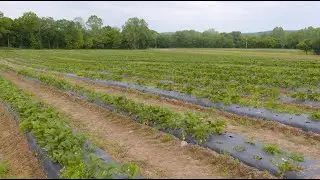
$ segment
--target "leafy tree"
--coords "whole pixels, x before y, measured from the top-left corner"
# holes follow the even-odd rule
[[[16,31],[19,31],[19,34],[17,35],[19,39],[19,46],[22,47],[40,48],[40,39],[39,35],[40,25],[40,19],[35,13],[31,12],[27,12],[22,15],[22,16],[15,20],[14,26]]]
[[[214,29],[210,29],[205,31],[202,33],[202,43],[203,47],[212,48],[218,48],[220,45],[217,43],[220,36],[220,34],[216,31]]]
[[[94,31],[96,31],[100,29],[101,29],[101,28],[103,24],[103,23],[102,19],[95,15],[91,15],[88,19],[86,23],[87,27],[88,25],[90,29]]]
[[[302,50],[307,54],[308,51],[311,51],[312,47],[311,41],[309,40],[306,40],[302,41],[297,44],[297,48],[298,48]]]
[[[219,39],[218,43],[222,45],[220,46],[223,48],[232,48],[233,46],[233,38],[231,34],[225,33],[221,33],[221,35]]]
[[[82,17],[76,17],[76,19],[75,17],[73,21],[76,23],[77,27],[77,28],[85,30],[86,29],[86,25]]]
[[[281,48],[284,48],[286,45],[287,36],[285,32],[282,27],[275,27],[272,31],[271,36],[275,38],[280,42]]]
[[[101,29],[101,35],[100,33],[101,38],[101,42],[102,48],[109,48],[107,49],[115,48],[119,48],[121,44],[121,36],[120,29],[111,27],[112,26],[106,26]]]
[[[148,41],[149,46],[153,48],[157,48],[157,39],[158,33],[156,31],[152,30],[150,32],[151,35],[150,36],[149,43]]]
[[[246,47],[251,48],[298,48],[303,50],[307,53],[312,50],[316,53],[320,51],[318,46],[320,37],[320,28],[316,28],[311,26],[294,32],[286,31],[281,27],[276,27],[271,31],[263,33],[247,34],[243,34],[239,31],[233,31],[230,33],[220,33],[213,29],[209,29],[203,32],[199,32],[194,30],[183,30],[170,33],[159,33],[148,28],[148,24],[142,19],[136,18],[131,18],[122,26],[122,30],[115,27],[103,26],[103,20],[95,15],[90,16],[86,22],[81,17],[77,17],[70,21],[65,19],[55,20],[51,17],[38,17],[34,12],[26,12],[20,17],[13,19],[6,17],[0,11],[0,46],[10,46],[24,48],[66,48],[70,49],[83,48],[120,48],[143,49],[151,47],[154,48],[173,48],[177,47],[194,48],[242,48]],[[309,41],[315,39],[316,41]]]
[[[192,30],[184,30],[182,31],[178,31],[172,35],[173,41],[173,43],[172,41],[174,47],[183,47],[187,48],[198,47],[203,47],[204,42],[203,39],[203,34],[199,32]]]
[[[83,45],[83,34],[81,30],[81,29],[78,28],[76,24],[72,20],[71,22],[69,21],[67,26],[67,30],[66,28],[65,31],[66,37],[65,35],[66,48],[71,49],[77,49],[82,47]]]
[[[148,47],[149,45],[149,39],[151,39],[151,32],[148,27],[148,25],[145,21],[144,19],[140,19],[136,17],[132,18],[129,18],[127,22],[123,25],[122,30],[124,41],[127,45],[127,47],[134,49],[144,49]]]
[[[0,38],[4,40],[7,39],[7,45],[9,48],[10,44],[10,36],[12,28],[13,22],[13,20],[9,18],[5,17],[1,17],[0,20]],[[4,42],[1,43],[5,44]]]
[[[160,33],[157,35],[156,44],[157,42],[157,47],[160,48],[168,48],[172,47],[172,38],[171,36],[173,35],[164,33]]]
[[[293,49],[298,48],[296,47],[299,42],[299,34],[297,33],[289,33],[287,37],[287,44],[288,48],[295,48]]]
[[[233,47],[237,48],[241,47],[241,40],[242,40],[241,36],[241,32],[239,31],[235,31],[231,32],[231,34],[233,43]]]
[[[103,37],[102,27],[103,23],[102,19],[95,15],[91,15],[88,19],[86,23],[89,29],[88,33],[85,34],[87,35],[86,40],[89,41],[85,44],[92,46],[89,48],[104,48],[104,42],[105,37]]]
[[[115,48],[120,48],[121,46],[122,36],[121,32],[119,28],[113,28],[112,31],[112,35],[113,39],[112,48],[117,49]]]
[[[318,39],[316,39],[312,44],[312,48],[315,54],[320,55],[320,38]]]
[[[51,49],[52,47],[52,45],[56,35],[55,28],[55,22],[53,18],[52,17],[48,17],[44,18],[45,17],[41,18],[40,33],[41,31],[41,45],[47,48]]]
[[[56,23],[56,30],[57,36],[56,43],[57,47],[71,49],[75,49],[83,47],[84,42],[83,41],[83,34],[81,30],[82,29],[79,29],[76,23],[72,21],[67,21],[69,20],[61,19],[63,20],[58,20]]]
[[[206,30],[202,33],[213,34],[218,34],[218,31],[217,31],[213,28]]]

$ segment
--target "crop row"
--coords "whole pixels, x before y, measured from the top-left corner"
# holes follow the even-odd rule
[[[78,62],[74,60],[66,61],[63,64],[60,59],[53,61],[45,61],[42,65],[47,64],[48,70],[62,71],[67,72],[76,72],[84,70],[97,71],[107,71],[113,74],[115,78],[119,78],[123,75],[130,77],[133,76],[151,80],[159,79],[166,80],[171,80],[177,82],[177,83],[184,82],[202,85],[206,85],[207,81],[202,81],[202,79],[209,79],[210,81],[219,80],[229,82],[233,82],[244,83],[250,85],[264,85],[274,87],[292,88],[299,87],[306,87],[304,86],[312,87],[316,86],[319,81],[319,71],[315,69],[302,70],[294,69],[283,69],[275,68],[264,69],[264,67],[250,66],[248,67],[244,66],[228,65],[228,66],[217,64],[205,67],[193,65],[189,68],[187,64],[173,65],[168,67],[161,64],[153,65],[154,64],[129,63],[121,62],[116,63],[96,62]],[[194,79],[194,82],[190,81]]]
[[[138,167],[132,164],[125,164],[121,166],[111,165],[113,164],[106,165],[104,161],[102,160],[88,149],[84,148],[87,140],[85,136],[79,133],[75,134],[62,117],[51,107],[41,102],[30,99],[32,95],[24,92],[20,89],[16,88],[12,83],[0,77],[0,99],[10,105],[18,114],[21,122],[20,125],[23,131],[32,133],[36,139],[39,146],[45,149],[51,159],[63,166],[61,177],[66,178],[114,178],[115,173],[121,173],[127,175],[129,178],[134,176]],[[85,160],[86,154],[88,154],[90,160]]]
[[[155,106],[149,106],[137,103],[122,96],[110,96],[105,93],[98,93],[84,88],[80,86],[74,86],[62,79],[59,79],[51,76],[40,74],[25,70],[18,70],[17,73],[24,76],[31,77],[40,81],[45,84],[50,85],[62,90],[74,92],[85,96],[89,101],[94,102],[98,99],[104,103],[112,105],[118,109],[126,112],[137,117],[138,122],[152,126],[157,126],[161,129],[166,129],[166,128],[182,130],[182,136],[192,135],[200,143],[204,142],[211,133],[219,134],[223,131],[222,127],[225,125],[223,121],[215,121],[217,122],[206,121],[206,117],[199,114],[186,113],[182,115],[166,109]],[[265,153],[269,154],[271,158],[281,159],[282,156],[289,160],[281,163],[272,161],[280,170],[281,175],[288,171],[297,170],[302,167],[294,165],[294,164],[305,161],[303,156],[293,153],[283,151],[278,147],[274,145],[264,145],[260,150],[262,154],[259,156],[254,156],[254,161],[261,161],[262,159],[261,155]],[[243,152],[247,149],[240,145],[235,145],[232,150],[226,150],[228,151]],[[249,144],[252,146],[257,146],[256,142],[250,141],[245,141],[245,144]],[[267,158],[264,155],[263,158]],[[250,153],[251,151],[245,152]],[[250,157],[254,155],[251,154]]]
[[[154,85],[168,90],[173,89],[182,92],[199,96],[208,97],[210,100],[227,102],[238,103],[239,97],[245,95],[250,96],[259,94],[260,98],[265,97],[270,97],[275,98],[279,97],[279,89],[276,87],[297,87],[316,86],[319,81],[320,74],[319,70],[315,68],[303,69],[294,68],[272,67],[265,69],[264,67],[255,65],[251,66],[246,66],[227,64],[219,64],[216,62],[212,65],[197,63],[187,63],[180,64],[174,62],[169,66],[161,61],[157,63],[142,63],[139,59],[136,61],[109,60],[113,63],[108,62],[77,59],[73,58],[47,57],[46,60],[41,61],[33,59],[25,60],[18,59],[13,61],[17,63],[25,62],[37,66],[46,66],[48,70],[73,73],[81,73],[88,77],[120,81],[127,81],[130,79],[135,79],[135,83],[142,85]],[[88,71],[107,71],[109,74],[88,73]],[[271,84],[276,85],[272,88]],[[263,86],[270,86],[269,88]]]
[[[64,90],[69,90],[75,92],[79,94],[84,94],[92,101],[98,99],[105,103],[107,103],[114,106],[118,109],[124,111],[137,117],[142,124],[150,125],[165,129],[167,128],[176,129],[181,129],[184,136],[191,135],[199,141],[197,142],[201,142],[206,139],[209,135],[213,133],[218,134],[222,133],[226,124],[224,120],[216,120],[208,119],[208,116],[199,113],[195,113],[187,112],[183,114],[177,113],[166,108],[158,106],[154,106],[138,103],[123,96],[112,96],[105,93],[100,92],[96,92],[92,90],[79,86],[74,86],[68,82],[62,79],[58,79],[54,77],[46,75],[40,74],[25,70],[18,70],[17,73],[21,75],[31,77],[39,80],[46,84],[51,85],[57,88]]]
[[[125,75],[120,76],[109,72],[80,71],[76,73],[78,75],[95,79],[105,79],[119,81],[123,81],[135,83],[139,85],[154,85],[155,87],[162,88],[166,90],[175,90],[183,93],[190,94],[194,95],[201,98],[202,97],[207,98],[213,101],[219,102],[223,102],[227,104],[232,103],[238,103],[242,97],[255,98],[258,100],[262,100],[266,98],[277,100],[280,96],[280,90],[277,88],[270,88],[260,85],[249,84],[242,82],[236,81],[232,81],[232,83],[228,83],[227,81],[218,79],[212,79],[204,77],[202,78],[195,78],[188,81],[187,79],[182,80],[178,77],[172,80],[168,80],[146,79],[141,77],[135,76],[134,77]],[[295,98],[299,100],[308,100],[317,101],[320,99],[319,92],[312,92],[312,90],[309,90],[305,92],[297,92],[289,93],[288,95]],[[13,63],[24,66],[25,64],[21,63],[20,60]],[[29,64],[30,67],[35,68],[39,68],[39,65],[35,65]]]
[[[11,62],[36,67],[34,68],[44,67],[48,70],[63,72],[72,73],[95,79],[104,79],[116,81],[121,81],[132,82],[139,85],[153,86],[167,90],[173,90],[203,98],[216,102],[222,102],[226,104],[236,103],[245,105],[260,106],[267,108],[279,106],[279,103],[272,102],[280,98],[280,92],[279,87],[316,87],[320,80],[320,71],[316,67],[318,63],[311,61],[290,61],[287,66],[281,66],[276,60],[256,59],[240,57],[236,59],[232,56],[213,56],[211,62],[209,57],[204,57],[200,56],[193,60],[184,56],[180,56],[186,59],[185,63],[181,63],[181,59],[172,59],[171,63],[165,59],[171,59],[169,55],[157,52],[155,53],[149,53],[145,56],[141,56],[141,53],[128,53],[124,51],[126,55],[121,60],[119,55],[113,53],[108,57],[102,57],[98,54],[89,59],[85,53],[81,58],[81,54],[71,51],[71,54],[76,54],[75,58],[67,53],[65,57],[61,57],[61,52],[50,51],[48,56],[44,57],[42,53],[37,52],[34,54],[22,53],[17,53],[18,58],[11,59]],[[301,68],[290,66],[297,63],[302,64],[313,64],[315,67]],[[275,65],[264,67],[263,65],[269,61],[273,61]],[[304,96],[305,99],[314,100],[317,96]],[[152,58],[159,59],[156,63]],[[179,57],[173,53],[173,57]],[[3,57],[10,57],[10,55],[6,55]],[[108,73],[98,73],[95,71],[102,72]]]
[[[175,91],[186,94],[193,95],[198,98],[203,99],[207,99],[214,102],[222,102],[226,105],[234,104],[238,104],[242,106],[260,107],[277,112],[282,112],[302,114],[312,114],[317,112],[317,109],[302,109],[297,106],[293,104],[289,104],[285,105],[280,101],[280,94],[278,89],[264,89],[259,87],[253,86],[243,86],[239,85],[238,87],[230,88],[217,88],[218,86],[214,88],[209,89],[205,88],[196,88],[179,84],[175,84],[168,82],[162,82],[152,86],[162,89],[170,91]],[[88,77],[92,79],[101,79],[103,80],[107,78],[98,78],[100,74],[94,73],[88,73],[82,72],[75,74],[84,77]],[[240,96],[239,93],[241,86],[252,93],[252,96],[244,95]],[[130,81],[138,85],[145,85],[143,80],[139,79],[138,81]],[[129,80],[125,82],[130,82]],[[294,93],[292,95],[294,98]]]
[[[302,109],[297,106],[293,104],[284,104],[278,100],[279,89],[261,89],[260,87],[242,86],[239,85],[239,87],[243,87],[252,93],[252,96],[239,96],[238,91],[237,93],[238,88],[236,87],[230,91],[230,88],[211,89],[205,89],[197,88],[190,92],[190,88],[193,89],[192,87],[184,86],[177,84],[170,84],[173,86],[165,86],[165,81],[161,84],[159,83],[153,86],[162,89],[169,90],[173,90],[181,93],[190,94],[195,96],[199,98],[203,98],[215,102],[223,102],[226,106],[232,103],[236,103],[242,106],[262,107],[276,112],[283,112],[297,114],[316,114],[318,110],[314,109]],[[84,77],[88,77],[94,79],[100,79],[98,73],[90,72],[91,73],[86,72],[78,73],[78,75],[84,75]],[[265,94],[269,94],[268,96],[261,94],[262,91]],[[145,84],[146,83],[136,83],[139,85]],[[316,115],[312,115],[313,117],[317,117]],[[5,67],[9,69],[9,66]],[[138,81],[143,82],[143,80]]]
[[[302,92],[295,92],[291,94],[291,97],[296,98],[298,100],[305,101],[303,100],[319,101],[320,101],[320,92],[318,91],[306,90],[308,91]]]
[[[155,52],[142,54],[141,52],[130,53],[122,51],[117,54],[112,53],[105,56],[98,54],[94,54],[90,52],[87,54],[72,51],[68,53],[48,51],[45,55],[41,52],[37,52],[30,54],[24,52],[13,55],[19,57],[28,59],[28,63],[34,62],[37,64],[47,65],[48,67],[69,69],[71,71],[87,70],[98,71],[102,71],[106,70],[117,74],[124,73],[130,76],[136,74],[139,76],[147,76],[151,73],[160,76],[168,74],[173,74],[176,76],[189,77],[187,76],[197,77],[201,77],[208,73],[209,78],[213,78],[217,75],[222,76],[226,74],[231,76],[223,78],[238,78],[246,77],[250,81],[258,81],[265,78],[266,81],[260,81],[264,84],[274,80],[276,84],[283,83],[283,85],[290,84],[293,86],[312,84],[317,83],[318,79],[312,79],[315,77],[319,77],[318,62],[310,60],[306,61],[302,60],[290,61],[284,61],[274,60],[267,58],[261,58],[229,56],[213,55],[209,56],[201,55],[190,55],[188,56],[175,53],[165,54],[161,52]],[[13,57],[10,52],[3,57]],[[268,64],[274,66],[265,66]],[[93,56],[88,56],[89,53]]]
[[[140,51],[97,50],[94,51],[90,50],[72,50],[68,51],[64,50],[25,50],[16,51],[12,50],[1,51],[1,57],[13,58],[18,57],[24,59],[31,59],[41,61],[46,61],[52,57],[58,57],[62,59],[97,62],[106,62],[119,63],[119,59],[122,62],[132,62],[136,61],[145,62],[167,64],[175,64],[184,63],[188,64],[198,62],[197,64],[219,64],[252,65],[256,65],[266,67],[286,67],[306,69],[313,68],[320,68],[319,63],[317,59],[292,59],[288,60],[279,58],[272,58],[263,56],[249,57],[240,56],[236,54],[191,54],[187,51],[179,52],[148,51],[150,50]]]

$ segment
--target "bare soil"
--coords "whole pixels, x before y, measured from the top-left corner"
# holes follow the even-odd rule
[[[42,179],[47,178],[43,171],[41,166],[37,160],[34,153],[29,150],[29,147],[26,139],[22,132],[19,129],[19,127],[5,107],[1,103],[0,105],[0,161],[7,161],[9,165],[8,170],[8,176],[15,178],[31,178]]]

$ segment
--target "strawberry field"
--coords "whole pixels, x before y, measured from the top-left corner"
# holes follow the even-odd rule
[[[32,134],[39,147],[44,148],[47,155],[52,161],[60,166],[56,176],[67,178],[118,178],[124,176],[131,178],[138,176],[149,178],[168,178],[172,177],[183,178],[197,177],[212,178],[218,177],[227,178],[302,178],[319,177],[320,145],[320,59],[316,56],[303,54],[298,51],[264,50],[171,49],[167,50],[0,50],[0,101],[11,108],[14,115],[20,119],[20,127],[23,132]],[[179,164],[175,164],[175,168],[168,166],[184,159],[189,157],[199,159],[199,153],[205,150],[211,154],[207,154],[200,160],[204,164],[190,163],[188,167],[195,170],[188,174],[179,168]],[[89,141],[117,162],[113,164],[101,157],[106,156],[86,148]],[[97,117],[101,110],[112,114],[102,118],[92,119],[93,125],[86,127],[84,116]],[[122,133],[127,132],[131,135],[114,135],[102,130],[106,122]],[[161,146],[171,153],[162,155],[163,160],[156,160],[156,151]],[[164,133],[164,141],[157,135],[154,140],[143,141],[145,137],[151,136],[156,133]],[[176,148],[192,148],[197,148],[192,151],[186,149],[188,155],[180,156]],[[88,113],[71,111],[72,103],[88,111]],[[173,146],[175,142],[188,143],[187,147]],[[146,127],[153,130],[148,134],[142,133]],[[134,124],[126,128],[116,123]],[[237,170],[233,172],[226,171],[235,167]],[[154,143],[159,143],[152,152]],[[156,173],[159,168],[163,174]],[[134,125],[141,128],[131,129]],[[143,151],[144,155],[135,155]],[[94,111],[91,106],[99,109]],[[204,159],[213,159],[208,162]]]

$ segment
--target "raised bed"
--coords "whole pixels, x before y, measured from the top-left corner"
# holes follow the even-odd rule
[[[213,134],[208,137],[204,142],[198,145],[203,147],[208,148],[219,153],[228,153],[233,157],[252,167],[254,167],[260,170],[266,170],[275,175],[277,175],[281,172],[279,168],[276,164],[278,163],[280,165],[289,160],[288,153],[284,151],[278,156],[262,151],[265,145],[254,140],[250,140],[236,134],[226,132],[220,135]],[[298,165],[304,169],[304,171],[289,171],[285,172],[284,177],[289,178],[307,178],[316,174],[320,174],[320,169],[316,166],[320,165],[319,161],[315,161],[305,157],[303,162],[291,162],[296,166]],[[63,91],[72,96],[92,102],[97,105],[109,110],[117,112],[125,115],[138,122],[139,122],[139,118],[124,111],[120,111],[112,105],[104,103],[98,99],[91,100],[85,95],[76,93],[72,91]],[[181,129],[158,129],[164,132],[169,133],[175,136],[180,139],[183,139],[181,133]],[[188,135],[185,140],[189,143],[193,144],[197,144],[196,140],[192,136]],[[42,82],[33,78],[29,77],[28,79],[44,84]],[[150,124],[150,126],[155,126],[158,124]]]
[[[275,113],[271,111],[262,108],[244,107],[234,104],[227,106],[223,105],[223,103],[216,103],[203,99],[199,99],[193,96],[184,94],[177,92],[164,90],[152,87],[145,87],[137,85],[131,83],[119,82],[103,80],[93,80],[89,78],[82,77],[72,74],[64,74],[68,77],[80,79],[89,82],[111,86],[123,88],[131,88],[140,91],[157,95],[168,98],[174,99],[181,100],[185,102],[199,105],[205,107],[212,107],[216,109],[221,109],[228,112],[240,115],[246,115],[250,117],[259,118],[263,118],[263,119],[276,121],[293,127],[299,128],[305,131],[309,131],[320,134],[320,122],[312,121],[308,116],[303,114],[301,115],[295,115],[287,113]]]
[[[234,158],[238,159],[245,164],[263,171],[263,170],[267,170],[274,175],[278,175],[280,172],[279,168],[274,164],[279,163],[279,164],[283,163],[283,159],[288,161],[288,157],[285,152],[280,156],[276,156],[263,151],[264,144],[257,141],[248,139],[236,134],[225,132],[220,135],[211,134],[204,143],[198,144],[192,136],[188,135],[185,140],[186,141],[191,144],[197,144],[203,147],[208,148],[219,153],[226,153],[230,154]],[[304,168],[304,170],[299,172],[293,171],[289,171],[284,174],[284,178],[294,178],[292,179],[301,178],[308,178],[314,175],[320,174],[320,167],[319,169],[320,162],[306,158],[305,157],[304,162],[298,162],[295,164]],[[99,99],[95,99],[93,103],[108,110],[123,114],[138,122],[140,121],[136,116],[130,114],[124,111],[120,111],[111,105],[105,103],[100,101]],[[173,135],[178,138],[182,140],[181,130],[177,129],[159,129],[159,130]],[[71,91],[67,91],[68,94],[74,97],[86,100],[88,101],[90,99],[85,95],[79,94]],[[150,126],[157,126],[154,124]],[[274,163],[270,163],[271,160]],[[314,169],[315,166],[318,169]]]
[[[29,133],[25,133],[25,135],[27,139],[29,147],[31,151],[36,153],[37,155],[37,159],[38,159],[45,174],[46,174],[49,179],[60,179],[60,172],[62,168],[62,165],[58,163],[52,161],[50,157],[48,155],[46,150],[38,145],[36,140],[32,134],[33,133],[27,132]],[[120,165],[112,159],[108,154],[99,148],[93,145],[88,141],[87,140],[86,145],[84,148],[88,148],[91,147],[93,151],[94,154],[98,155],[98,157],[104,161],[107,165],[111,163]],[[8,111],[12,115],[14,119],[17,124],[20,124],[20,120],[18,115],[17,114],[9,105],[5,103],[0,100],[0,103],[3,104]],[[118,174],[115,174],[115,178],[118,179],[126,179],[129,177]],[[142,177],[138,176],[133,179],[142,179]],[[86,151],[87,155],[89,155],[88,151],[87,153]]]
[[[313,107],[320,108],[320,101],[316,101],[304,100],[305,101],[298,100],[294,98],[291,97],[281,96],[279,100],[286,103],[295,103],[309,106]]]

